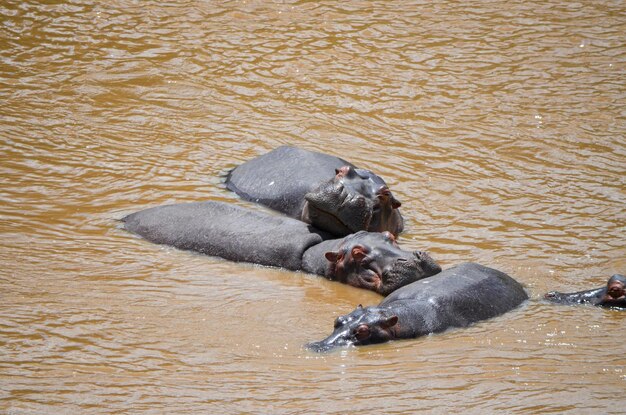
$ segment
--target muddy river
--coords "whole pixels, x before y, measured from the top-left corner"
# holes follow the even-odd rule
[[[546,304],[541,297],[548,290],[576,291],[603,285],[612,273],[626,273],[626,4],[622,1],[349,1],[107,1],[44,2],[11,0],[0,3],[0,412],[8,414],[295,414],[392,413],[623,414],[626,403],[626,312]],[[336,155],[383,175],[401,203],[407,226],[398,241],[406,249],[427,249],[445,268],[469,260],[505,271],[523,283],[531,298],[523,306],[497,319],[423,338],[317,354],[301,347],[330,333],[335,316],[381,301],[379,295],[306,274],[227,261],[151,244],[120,229],[118,219],[131,212],[168,203],[214,200],[247,205],[223,187],[223,174],[238,164],[285,144]]]

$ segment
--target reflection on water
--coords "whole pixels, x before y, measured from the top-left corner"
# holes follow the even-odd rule
[[[626,270],[624,235],[626,220],[624,81],[626,56],[622,2],[508,2],[448,3],[259,1],[152,3],[130,1],[45,3],[11,0],[0,5],[0,85],[1,119],[0,254],[0,410],[9,413],[342,413],[348,411],[412,413],[416,410],[524,413],[621,413],[624,403],[624,315],[615,311],[548,305],[539,299],[548,290],[574,291],[602,285],[610,274]],[[243,203],[223,188],[220,176],[235,165],[283,143],[335,154],[382,174],[402,202],[407,230],[399,240],[406,249],[426,248],[447,267],[467,259],[502,269],[523,282],[533,298],[522,309],[470,328],[414,340],[314,356],[300,345],[327,335],[336,316],[348,312],[358,303],[376,304],[379,296],[304,274],[231,263],[149,244],[121,230],[116,219],[144,207],[205,199]]]

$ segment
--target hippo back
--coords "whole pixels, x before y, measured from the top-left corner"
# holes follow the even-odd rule
[[[410,309],[414,315],[419,315],[419,321],[414,322],[416,332],[411,337],[428,333],[442,331],[450,327],[463,327],[478,321],[491,318],[508,312],[519,305],[528,298],[522,286],[515,280],[503,272],[474,263],[464,263],[457,266],[447,269],[436,275],[418,281],[394,291],[379,304],[380,307],[396,307]]]
[[[248,262],[257,264],[281,267],[293,270],[300,270],[302,255],[306,249],[321,242],[323,238],[308,225],[300,221],[279,215],[271,215],[219,202],[196,202],[155,207],[129,215],[122,219],[126,229],[154,243],[169,245],[180,249],[189,250],[234,261]]]
[[[304,195],[317,185],[334,177],[335,170],[343,166],[354,166],[350,163],[340,158],[319,153],[288,146],[281,146],[265,154],[246,162],[230,171],[226,179],[226,187],[246,200],[261,204],[296,218],[300,218],[305,200]]]

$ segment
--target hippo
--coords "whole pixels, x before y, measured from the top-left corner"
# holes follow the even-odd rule
[[[441,268],[426,252],[401,250],[391,232],[377,233],[363,231],[338,239],[329,239],[330,235],[296,219],[264,211],[256,211],[235,205],[212,201],[161,206],[147,209],[128,215],[122,219],[125,229],[155,243],[193,251],[234,261],[280,267],[295,271],[302,271],[323,276],[327,278],[385,295],[400,287],[440,272]]]
[[[260,204],[310,224],[319,229],[337,236],[344,236],[362,230],[373,232],[389,231],[396,236],[403,230],[404,221],[398,209],[402,204],[393,195],[384,180],[369,170],[361,169],[340,158],[289,146],[281,146],[265,154],[248,161],[233,169],[227,174],[225,183],[227,188],[239,195],[242,199]]]
[[[340,239],[325,241],[310,248],[303,254],[303,271],[314,274],[322,275],[329,279],[338,281],[352,286],[369,289],[385,296],[403,286],[413,282],[441,272],[441,268],[435,260],[427,253],[423,251],[405,251],[399,247],[394,236],[389,232],[376,233],[364,231],[360,231]]]
[[[391,340],[414,338],[432,333],[437,333],[453,327],[465,327],[476,322],[498,316],[515,308],[528,299],[526,292],[518,282],[503,272],[475,263],[464,263],[445,270],[438,274],[415,282],[398,289],[385,298],[379,305],[366,307],[358,306],[354,311],[335,320],[333,334],[321,341],[309,343],[306,347],[313,351],[328,351],[335,347],[352,345],[356,346],[387,342]]]
[[[571,293],[564,293],[553,291],[545,294],[544,298],[551,302],[565,304],[588,304],[600,307],[626,309],[626,276],[619,274],[615,274],[608,279],[607,286],[589,290]]]

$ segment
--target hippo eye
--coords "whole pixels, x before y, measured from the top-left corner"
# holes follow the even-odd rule
[[[386,186],[382,186],[377,190],[376,194],[377,192],[378,197],[385,198],[387,198],[391,196],[391,192]]]
[[[373,173],[367,170],[361,169],[357,169],[353,171],[358,177],[364,180],[366,180],[370,179],[373,174]]]
[[[368,338],[370,334],[370,330],[368,326],[364,324],[363,324],[359,326],[358,326],[355,332],[355,337],[360,341],[364,340]]]
[[[625,294],[623,294],[623,290],[621,287],[617,286],[613,286],[609,288],[608,292],[610,296],[614,298],[618,298]]]
[[[384,239],[389,242],[390,242],[394,243],[396,240],[394,236],[388,231],[384,231],[386,232],[383,232]]]

